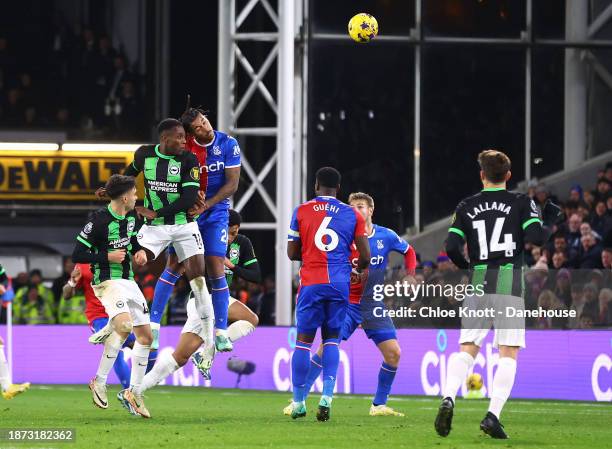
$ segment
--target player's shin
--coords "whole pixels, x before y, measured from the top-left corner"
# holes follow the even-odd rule
[[[332,398],[336,380],[337,371],[339,363],[339,340],[336,338],[323,339],[322,367],[323,377],[323,395]]]
[[[443,398],[450,397],[454,403],[457,393],[467,376],[469,370],[474,364],[474,357],[466,352],[461,352],[450,359],[447,370],[447,377],[443,393]]]
[[[144,345],[136,341],[132,353],[132,359],[133,361],[130,382],[130,386],[135,395],[142,395],[142,383],[148,363],[148,359],[150,348],[150,344]]]
[[[493,381],[489,411],[492,413],[499,419],[502,409],[509,397],[514,383],[516,372],[517,364],[516,360],[510,357],[501,357],[498,361],[497,370],[494,376]]]
[[[373,406],[383,405],[387,403],[388,397],[397,371],[397,367],[392,366],[384,362],[383,362],[379,371],[378,380],[378,384],[375,396],[373,402]]]
[[[310,352],[312,343],[309,343],[297,340],[291,363],[292,374],[293,394],[293,399],[295,403],[299,403],[305,401],[305,382],[309,367],[310,357]]]
[[[4,346],[0,344],[0,385],[2,392],[8,389],[11,383],[11,382],[7,360],[4,351]]]
[[[247,336],[255,330],[255,327],[248,321],[244,320],[240,320],[233,323],[228,327],[227,332],[227,336],[233,343],[243,337]]]
[[[206,338],[205,345],[209,345],[213,343],[214,337],[214,314],[211,296],[207,288],[205,280],[203,276],[196,277],[190,281],[190,285],[193,291],[196,309],[202,321],[203,329]]]
[[[96,383],[103,385],[106,384],[108,375],[114,364],[125,339],[120,336],[117,332],[113,332],[106,340],[104,344],[104,349],[96,375]]]
[[[212,301],[214,309],[215,319],[215,326],[217,330],[217,334],[227,336],[227,324],[229,301],[229,290],[225,275],[219,277],[210,279],[212,291]]]
[[[179,277],[178,275],[167,269],[166,269],[161,275],[156,284],[155,288],[153,301],[150,308],[150,318],[153,329],[153,323],[159,324],[163,316],[166,306],[173,291],[175,284]],[[159,326],[155,327],[159,330]]]
[[[312,386],[321,373],[323,366],[321,357],[316,352],[310,360],[310,364],[304,387],[304,399],[307,398],[312,387]]]
[[[157,362],[151,371],[145,375],[141,387],[141,391],[142,393],[158,384],[168,376],[176,371],[179,367],[176,361],[170,353],[163,353],[159,358]]]

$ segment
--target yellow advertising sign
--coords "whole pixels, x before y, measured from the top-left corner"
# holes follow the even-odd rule
[[[0,153],[0,200],[18,200],[22,199],[43,201],[48,200],[95,200],[94,193],[97,188],[103,185],[112,174],[121,173],[126,166],[132,162],[134,153],[130,151],[115,151],[103,152],[81,151],[42,151],[4,150]],[[139,176],[138,187],[139,198],[143,198],[143,179]]]

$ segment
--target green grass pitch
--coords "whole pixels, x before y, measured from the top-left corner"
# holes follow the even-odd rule
[[[493,440],[479,431],[479,423],[486,411],[488,400],[458,400],[451,436],[442,439],[435,434],[433,423],[439,401],[435,398],[415,397],[395,397],[388,404],[405,413],[405,417],[369,417],[370,396],[338,395],[334,401],[331,421],[324,423],[317,422],[315,417],[318,395],[312,395],[308,402],[308,417],[296,421],[282,415],[282,408],[287,405],[290,395],[286,393],[177,387],[158,387],[148,392],[146,403],[154,418],[149,420],[129,415],[115,398],[118,386],[109,387],[109,410],[94,408],[87,385],[34,386],[26,393],[10,401],[0,400],[0,428],[47,428],[56,427],[76,429],[76,442],[35,444],[0,442],[0,447],[113,448],[247,448],[270,447],[354,449],[383,448],[482,448],[486,447],[521,448],[612,448],[612,406],[608,404],[566,402],[511,400],[506,406],[502,419],[511,440]]]

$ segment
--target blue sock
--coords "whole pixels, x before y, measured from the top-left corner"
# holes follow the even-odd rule
[[[339,342],[337,338],[335,339],[327,339],[323,341],[322,365],[323,377],[323,390],[322,395],[332,397],[335,385],[338,366],[339,364]]]
[[[113,368],[120,382],[124,389],[129,388],[130,384],[130,380],[131,372],[130,368],[126,362],[124,358],[124,354],[122,350],[118,352],[116,360],[113,366]]]
[[[161,275],[156,284],[155,288],[153,301],[150,310],[150,320],[155,323],[160,323],[163,317],[164,311],[172,293],[176,282],[180,276],[166,269]]]
[[[294,402],[302,402],[305,398],[304,390],[305,386],[305,380],[309,369],[310,357],[310,351],[312,343],[305,343],[299,340],[297,340],[291,363],[292,374],[293,394]]]
[[[148,364],[146,369],[145,374],[149,372],[154,366],[157,358],[158,352],[157,350],[152,350],[154,351],[150,351],[148,360]]]
[[[211,279],[212,295],[212,299],[215,317],[215,328],[222,330],[226,330],[228,326],[227,325],[229,298],[229,290],[225,276]]]
[[[386,404],[394,379],[396,374],[397,368],[387,364],[383,362],[380,369],[378,377],[378,384],[376,394],[373,401],[373,405],[381,405]]]
[[[322,361],[320,356],[316,352],[312,357],[310,363],[309,369],[306,378],[304,389],[304,398],[305,400],[308,396],[313,384],[319,376],[322,370]]]

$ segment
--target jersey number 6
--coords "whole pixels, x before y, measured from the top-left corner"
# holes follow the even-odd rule
[[[333,251],[337,247],[339,240],[337,233],[332,229],[328,228],[329,224],[333,217],[325,217],[316,232],[314,239],[316,247],[320,250],[326,252]],[[328,236],[327,237],[327,242],[324,242],[324,237]]]

